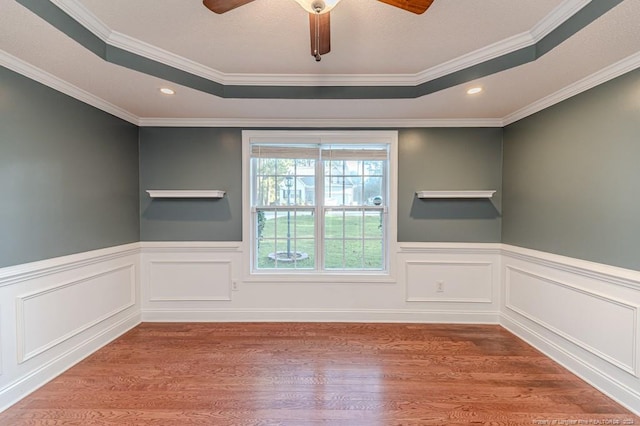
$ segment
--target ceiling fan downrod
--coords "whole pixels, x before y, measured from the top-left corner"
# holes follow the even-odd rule
[[[316,62],[322,61],[321,60],[320,50],[319,43],[320,38],[319,29],[319,12],[316,12],[315,19],[315,34],[316,32],[315,40],[315,44],[314,55]]]
[[[319,14],[324,10],[326,6],[323,0],[316,0],[312,3],[312,7],[315,12],[315,42],[314,57],[316,62],[321,62],[320,47],[320,21]]]

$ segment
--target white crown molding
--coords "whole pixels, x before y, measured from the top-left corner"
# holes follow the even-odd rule
[[[530,32],[533,39],[536,43],[574,15],[593,0],[566,0],[561,3],[544,18],[534,26]]]
[[[258,74],[226,73],[219,71],[111,29],[77,0],[51,0],[62,10],[108,44],[181,70],[224,85],[269,86],[368,86],[372,85],[387,86],[415,86],[484,62],[534,44],[591,1],[589,0],[565,0],[533,27],[532,31],[526,31],[436,66],[413,74],[339,74],[329,75],[303,74],[299,75],[287,74]]]
[[[104,100],[14,56],[0,49],[0,65],[108,113],[141,127],[231,127],[248,128],[252,127],[281,128],[404,128],[437,127],[503,127],[526,117],[633,70],[640,68],[640,51],[583,79],[520,109],[502,118],[431,119],[288,119],[232,118],[169,118],[139,117],[128,111]]]
[[[414,80],[413,84],[419,84],[436,79],[510,53],[533,45],[568,19],[592,0],[565,0],[534,26],[532,30],[521,33],[497,42],[434,67],[416,74]]]
[[[227,74],[225,74],[196,62],[170,52],[116,31],[112,31],[109,37],[106,41],[107,44],[138,55],[170,66],[221,84],[226,84]]]
[[[50,0],[51,2],[102,40],[106,42],[109,38],[112,32],[112,31],[109,27],[86,8],[83,4],[78,1],[72,0]]]
[[[264,119],[242,118],[140,118],[138,125],[144,127],[228,127],[249,128],[253,127],[280,128],[410,128],[433,127],[502,127],[502,119],[373,119]]]
[[[137,125],[139,121],[138,117],[127,111],[96,96],[61,79],[0,49],[0,65],[67,95],[124,120]]]
[[[502,125],[505,126],[524,118],[590,89],[640,67],[640,51],[609,66],[586,77],[564,88],[518,110],[506,116],[502,120]]]

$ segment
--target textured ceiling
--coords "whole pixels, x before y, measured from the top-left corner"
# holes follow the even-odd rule
[[[454,70],[457,63],[472,64],[486,60],[486,55],[524,43],[542,28],[553,26],[563,10],[579,11],[589,1],[535,0],[439,0],[423,15],[414,15],[373,0],[343,0],[332,12],[332,51],[317,64],[309,53],[307,13],[292,0],[259,0],[223,15],[216,15],[204,8],[199,0],[109,0],[55,0],[55,6],[83,12],[83,17],[110,36],[116,35],[147,52],[163,52],[194,69],[228,82],[239,81],[247,85],[271,84],[270,80],[322,85],[337,78],[356,85],[427,79]],[[535,61],[412,99],[225,99],[105,61],[14,0],[0,0],[0,63],[25,74],[34,73],[47,84],[54,80],[60,89],[122,117],[143,124],[163,124],[191,118],[194,124],[319,125],[380,125],[452,120],[488,125],[523,116],[552,98],[558,99],[588,85],[640,66],[640,0],[625,0]],[[465,88],[478,84],[486,89],[477,96],[466,96]],[[157,91],[162,86],[174,87],[177,94],[168,98]]]

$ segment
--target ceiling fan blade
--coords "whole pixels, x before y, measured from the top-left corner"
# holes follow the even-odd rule
[[[205,7],[218,14],[224,13],[248,3],[252,2],[254,0],[202,0]]]
[[[309,13],[310,30],[311,50],[311,56],[316,56],[316,53],[322,55],[330,52],[331,47],[330,42],[330,12],[322,14]],[[316,18],[318,21],[316,24]]]
[[[422,14],[430,7],[434,0],[379,0],[379,1],[402,9],[416,14]]]

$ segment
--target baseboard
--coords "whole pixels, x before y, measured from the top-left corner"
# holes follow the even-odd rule
[[[573,373],[600,391],[636,414],[640,416],[640,392],[615,380],[577,357],[568,349],[561,346],[550,340],[513,318],[502,314],[500,321],[500,325]]]
[[[458,311],[394,310],[276,310],[144,310],[141,318],[145,322],[366,322],[389,323],[452,323],[475,324],[499,324],[499,312]]]
[[[94,335],[75,346],[26,375],[0,389],[0,412],[22,399],[96,351],[141,323],[141,315],[136,312]]]

